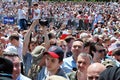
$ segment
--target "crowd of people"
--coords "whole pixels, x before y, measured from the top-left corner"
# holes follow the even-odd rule
[[[116,2],[58,2],[53,2],[45,1],[33,2],[31,6],[29,4],[26,0],[19,2],[4,2],[0,1],[0,67],[0,79],[4,80],[8,78],[12,80],[119,80],[120,66],[120,3]],[[8,67],[11,67],[13,69],[8,71]],[[5,65],[10,65],[10,66],[5,67]],[[108,74],[111,74],[110,79]]]

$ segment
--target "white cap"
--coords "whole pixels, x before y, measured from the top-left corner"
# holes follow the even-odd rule
[[[7,53],[4,54],[18,54],[17,49],[15,46],[9,46],[3,51]]]

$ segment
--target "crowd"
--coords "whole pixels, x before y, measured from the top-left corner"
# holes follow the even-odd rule
[[[33,2],[30,7],[26,0],[24,0],[20,2],[4,2],[0,1],[0,67],[0,79],[4,80],[8,78],[14,80],[119,80],[120,66],[120,4],[116,2],[49,2],[47,1]],[[10,70],[4,65],[10,65]],[[108,74],[111,74],[110,79]]]

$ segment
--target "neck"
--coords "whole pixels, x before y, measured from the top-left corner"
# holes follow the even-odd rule
[[[77,75],[77,80],[87,80],[87,73],[82,72],[78,70]]]
[[[49,76],[57,74],[57,73],[59,69],[55,69],[57,70],[52,71],[54,70],[48,71]]]

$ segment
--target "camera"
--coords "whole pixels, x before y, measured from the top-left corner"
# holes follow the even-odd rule
[[[39,19],[39,21],[40,25],[44,26],[48,26],[48,21],[45,19]]]

